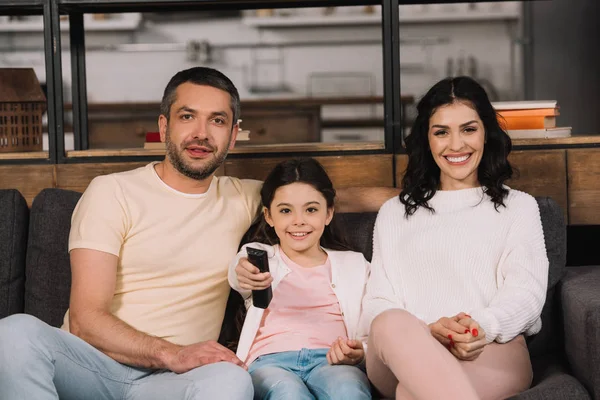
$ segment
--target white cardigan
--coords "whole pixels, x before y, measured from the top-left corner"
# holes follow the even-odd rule
[[[361,253],[350,251],[337,251],[324,249],[328,255],[331,266],[331,287],[339,302],[340,308],[349,338],[358,339],[359,320],[361,311],[361,304],[369,271],[369,264]],[[245,361],[258,331],[262,318],[264,310],[253,306],[251,292],[240,288],[235,269],[240,258],[247,257],[246,247],[250,246],[267,251],[269,259],[269,269],[273,278],[272,287],[273,292],[284,277],[291,271],[281,258],[278,245],[274,246],[258,243],[251,243],[243,246],[229,267],[228,279],[231,287],[242,295],[245,301],[248,312],[244,322],[237,350],[237,355],[240,360]]]

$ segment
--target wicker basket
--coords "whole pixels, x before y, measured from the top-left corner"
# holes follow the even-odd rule
[[[46,108],[46,99],[33,69],[29,68],[0,68],[0,153],[11,152],[41,151],[43,143],[42,128],[42,117]]]

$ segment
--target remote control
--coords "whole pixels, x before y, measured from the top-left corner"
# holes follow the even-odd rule
[[[267,252],[263,250],[247,247],[248,261],[259,269],[261,273],[269,272],[269,268],[268,261]],[[254,306],[259,308],[266,309],[268,306],[272,298],[272,289],[270,285],[268,288],[261,290],[252,290],[253,302]]]

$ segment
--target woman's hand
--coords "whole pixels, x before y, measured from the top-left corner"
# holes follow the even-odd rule
[[[363,360],[365,355],[362,342],[358,340],[353,340],[341,338],[338,338],[332,345],[326,356],[328,363],[332,365],[357,365]]]
[[[247,258],[241,257],[235,269],[235,270],[240,287],[245,290],[260,290],[268,288],[271,284],[273,280],[269,272],[261,273],[258,268],[249,262]]]
[[[443,317],[428,326],[434,338],[444,345],[457,359],[468,361],[476,359],[481,353],[487,343],[485,337],[485,333],[478,323],[465,313],[460,313],[453,317]]]
[[[465,328],[466,335],[471,336],[467,342],[459,342],[455,341],[453,345],[450,349],[451,353],[461,360],[468,361],[475,360],[483,351],[487,343],[485,331],[481,328],[479,324],[468,315],[463,313],[457,315],[459,324]]]

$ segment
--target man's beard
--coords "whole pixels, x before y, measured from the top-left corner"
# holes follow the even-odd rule
[[[181,149],[178,149],[176,145],[171,141],[169,128],[167,128],[166,139],[166,151],[167,157],[176,170],[185,176],[199,181],[204,180],[211,176],[221,165],[224,161],[228,153],[228,146],[222,152],[213,152],[214,157],[206,160],[204,164],[196,167],[194,167],[185,161],[182,154],[187,146],[194,145],[202,146],[214,151],[214,147],[209,144],[207,140],[192,140],[181,144]]]

